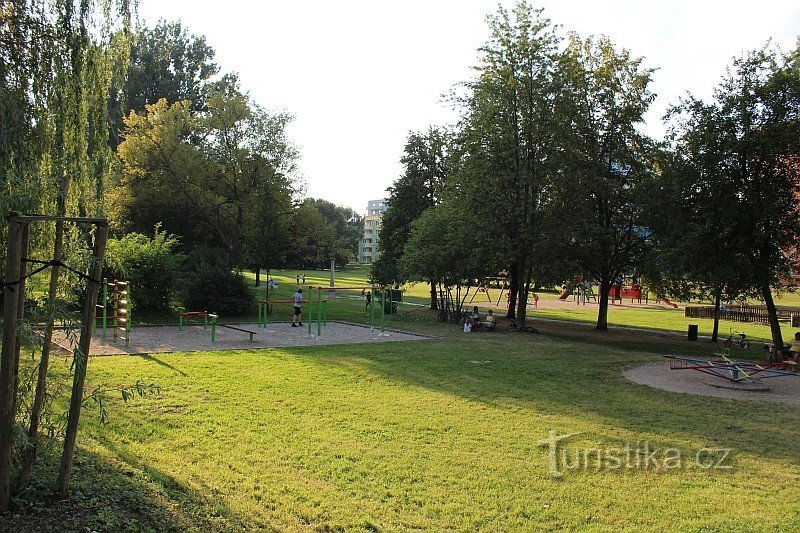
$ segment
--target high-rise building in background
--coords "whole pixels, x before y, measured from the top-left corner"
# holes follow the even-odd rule
[[[383,215],[388,207],[388,201],[385,199],[378,200],[369,200],[367,208],[367,213],[364,219],[364,234],[359,247],[359,263],[364,264],[370,264],[379,258],[379,234]]]

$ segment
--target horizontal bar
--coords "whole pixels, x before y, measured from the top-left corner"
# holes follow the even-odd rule
[[[25,215],[13,212],[8,215],[7,219],[10,221],[18,221],[22,222],[33,221],[59,221],[95,224],[101,226],[108,225],[108,220],[104,218],[78,217],[61,217],[49,215],[41,215],[37,214]]]

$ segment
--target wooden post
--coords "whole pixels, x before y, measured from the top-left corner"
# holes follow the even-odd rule
[[[18,285],[4,285],[4,315],[2,351],[0,357],[0,513],[8,511],[10,503],[10,464],[14,418],[16,362],[16,346],[18,302],[20,293]],[[4,282],[13,283],[19,280],[21,268],[22,223],[14,216],[8,219],[7,261]]]
[[[58,493],[63,497],[67,496],[72,461],[74,454],[85,380],[92,333],[92,326],[97,300],[108,233],[108,223],[104,221],[97,226],[92,260],[93,262],[89,269],[89,277],[83,311],[83,320],[79,344],[74,353],[74,378],[63,451],[57,485]]]
[[[19,293],[17,301],[17,325],[21,324],[24,320],[25,294],[26,282],[25,278],[27,270],[26,264],[24,260],[28,257],[30,233],[30,228],[29,223],[22,223],[22,233],[20,263],[20,283],[17,285]],[[15,379],[14,390],[17,391],[19,382],[18,375],[19,363],[22,340],[20,334],[20,328],[17,326],[17,333],[15,341],[15,361],[14,365],[15,371]],[[16,412],[16,405],[13,410]]]

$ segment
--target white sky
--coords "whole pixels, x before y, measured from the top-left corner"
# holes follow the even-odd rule
[[[431,125],[455,122],[456,114],[441,97],[456,84],[471,77],[478,50],[488,36],[485,16],[496,11],[496,0],[140,0],[140,17],[151,27],[158,19],[181,20],[190,33],[205,35],[223,72],[238,71],[243,89],[260,105],[269,110],[285,110],[296,116],[287,133],[301,152],[300,169],[310,195],[365,212],[367,200],[385,197],[385,190],[403,172],[399,161],[409,131],[424,131]],[[533,5],[545,7],[545,15],[555,23],[584,36],[604,34],[636,56],[645,56],[646,66],[658,68],[651,87],[658,95],[643,129],[659,139],[665,132],[660,119],[666,108],[687,91],[707,99],[733,57],[764,44],[769,38],[787,50],[793,47],[800,32],[800,0],[692,0],[540,0]]]

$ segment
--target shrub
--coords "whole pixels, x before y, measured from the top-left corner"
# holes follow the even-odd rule
[[[202,263],[198,265],[194,271],[186,272],[182,278],[180,289],[182,302],[187,309],[200,311],[205,310],[217,313],[223,316],[240,316],[254,311],[255,305],[253,295],[244,277],[224,266],[219,264]]]
[[[136,309],[157,310],[168,310],[173,299],[176,275],[185,256],[175,251],[179,242],[177,237],[160,230],[161,226],[157,225],[152,239],[145,235],[137,233],[130,233],[118,239],[109,239],[105,261],[104,277],[110,280],[116,279],[130,281],[132,301]]]

